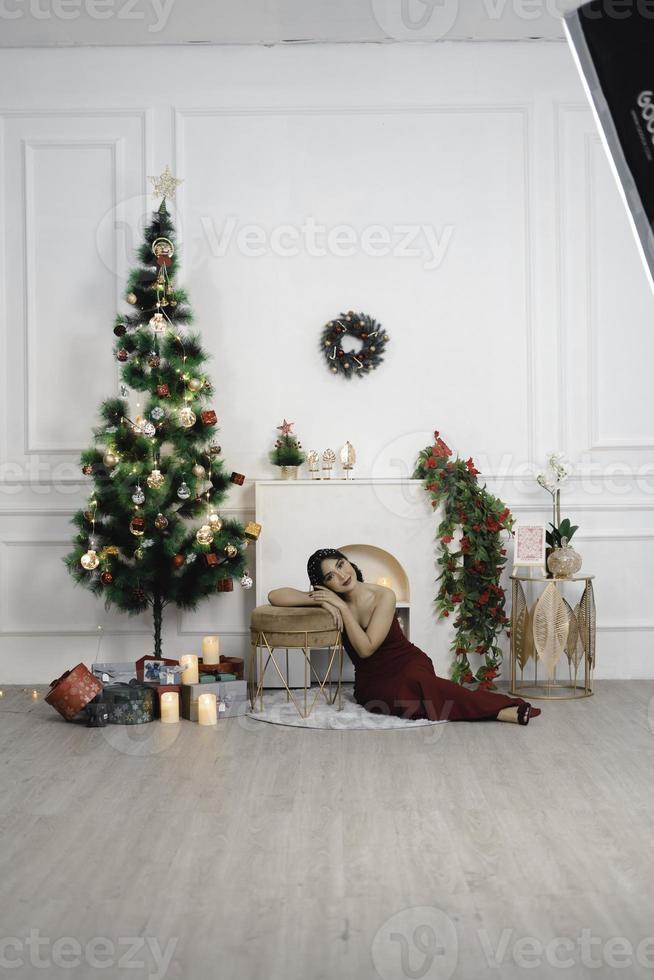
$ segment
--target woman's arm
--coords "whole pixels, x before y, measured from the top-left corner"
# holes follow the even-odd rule
[[[303,606],[315,606],[316,602],[308,593],[292,588],[281,588],[270,591],[268,595],[268,601],[271,605],[292,607]]]
[[[323,600],[328,604],[333,604],[341,614],[346,633],[356,653],[363,658],[371,656],[381,645],[388,634],[395,615],[396,605],[396,596],[392,589],[385,588],[379,595],[368,626],[365,631],[357,621],[348,604],[333,593],[325,589],[316,590],[313,594]]]
[[[339,630],[343,630],[343,619],[340,610],[325,601],[321,601],[315,598],[310,594],[291,588],[283,588],[274,590],[268,593],[268,600],[271,605],[276,606],[294,607],[303,606],[317,606],[321,607],[330,613],[335,625]]]

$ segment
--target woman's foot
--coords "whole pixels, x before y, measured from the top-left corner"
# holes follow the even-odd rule
[[[522,704],[501,709],[496,717],[496,720],[527,725],[529,721],[530,717],[535,717],[541,713],[541,709],[534,707],[527,701]]]

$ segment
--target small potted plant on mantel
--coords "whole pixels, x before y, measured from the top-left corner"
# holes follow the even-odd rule
[[[581,568],[582,558],[569,544],[572,537],[578,529],[578,525],[572,525],[569,518],[561,519],[560,506],[560,485],[569,477],[571,470],[570,465],[564,461],[563,453],[550,453],[547,459],[546,469],[536,477],[538,484],[552,495],[553,521],[548,524],[552,531],[546,531],[546,542],[548,546],[546,552],[547,577],[568,577],[574,574]]]
[[[275,445],[270,454],[270,461],[276,466],[280,467],[281,479],[288,480],[297,479],[298,468],[306,459],[300,442],[292,433],[292,428],[295,423],[287,422],[285,418],[282,424],[276,428],[281,432],[281,436],[276,440]]]

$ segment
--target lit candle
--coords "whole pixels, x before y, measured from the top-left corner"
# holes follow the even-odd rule
[[[32,699],[34,700],[38,699],[39,695],[39,692],[36,690],[32,690],[31,695]]]
[[[198,656],[190,654],[180,656],[180,665],[185,668],[181,675],[182,684],[195,684],[199,683],[199,679]]]
[[[211,693],[204,693],[199,696],[198,703],[198,725],[211,726],[217,724],[217,702],[216,695]]]
[[[381,586],[388,587],[389,587],[389,580],[385,577],[381,577],[377,579],[377,584]]]
[[[174,724],[179,722],[179,694],[176,692],[164,692],[161,697],[161,723]]]
[[[204,664],[218,664],[220,657],[220,644],[218,636],[207,636],[203,638],[202,645],[202,659]]]

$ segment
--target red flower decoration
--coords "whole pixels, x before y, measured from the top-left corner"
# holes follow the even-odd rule
[[[480,471],[476,470],[471,456],[466,462],[466,466],[470,474],[474,476],[478,475]]]
[[[449,535],[444,535],[446,536],[441,537],[441,542],[442,544],[446,544],[450,543],[453,539],[453,537]]]

